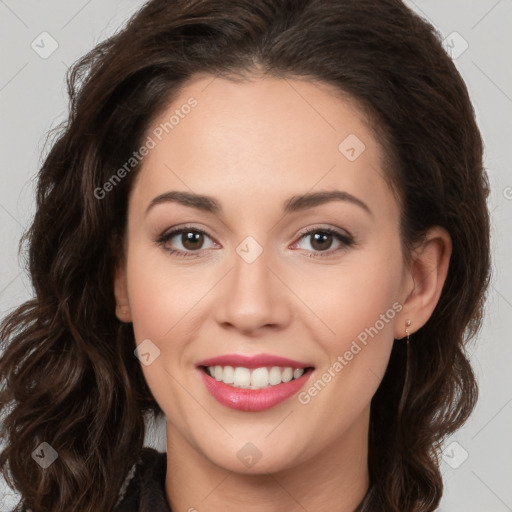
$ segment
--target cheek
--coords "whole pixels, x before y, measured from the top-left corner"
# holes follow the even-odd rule
[[[173,267],[166,257],[140,248],[134,248],[128,255],[128,292],[136,341],[146,338],[154,339],[156,343],[170,336],[179,329],[182,323],[191,323],[189,318],[193,313],[194,305],[205,292],[206,285],[198,275],[197,269],[182,267]]]
[[[311,309],[302,317],[314,332],[317,343],[321,346],[326,357],[326,362],[319,372],[319,377],[326,381],[339,383],[331,387],[331,392],[343,403],[354,401],[370,401],[387,367],[394,339],[394,326],[402,305],[398,302],[402,269],[402,259],[395,254],[400,254],[399,242],[390,245],[391,236],[386,246],[370,251],[361,251],[347,259],[337,268],[331,267],[315,273],[314,279],[302,279],[296,281],[302,285],[297,293]]]
[[[145,379],[154,397],[163,409],[166,416],[174,418],[178,424],[186,416],[185,411],[188,400],[177,380],[173,378],[190,359],[187,354],[189,341],[196,337],[194,330],[198,324],[194,319],[198,301],[208,289],[204,280],[190,269],[172,267],[166,257],[147,250],[144,246],[130,248],[128,255],[127,267],[128,281],[128,290],[134,333],[137,346],[148,338],[159,349],[158,353],[148,365],[140,364]],[[152,352],[157,349],[150,345]]]
[[[366,331],[377,324],[378,331],[386,337],[392,336],[394,320],[397,312],[397,306],[393,307],[399,296],[402,267],[400,262],[390,264],[391,259],[380,256],[376,257],[377,251],[373,254],[361,251],[356,253],[337,267],[332,266],[312,270],[296,277],[295,286],[296,293],[308,307],[307,317],[316,320],[316,332],[321,333],[323,339],[336,344],[336,348],[343,347],[362,332],[362,339]]]

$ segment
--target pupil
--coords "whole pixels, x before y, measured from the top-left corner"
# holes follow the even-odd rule
[[[329,247],[332,240],[331,240],[333,235],[331,234],[324,234],[316,233],[312,236],[314,236],[314,241],[312,244],[313,248],[320,250],[325,249]],[[325,244],[326,241],[330,243]]]
[[[192,250],[196,249],[202,245],[203,240],[203,236],[201,233],[187,232],[182,234],[182,242],[184,247]]]

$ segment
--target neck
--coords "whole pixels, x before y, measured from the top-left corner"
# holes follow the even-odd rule
[[[369,409],[333,444],[327,445],[313,457],[282,471],[245,474],[230,471],[217,465],[207,458],[189,443],[174,426],[167,422],[167,461],[166,492],[168,503],[173,511],[201,512],[205,510],[212,512],[237,512],[241,510],[249,512],[303,512],[307,510],[321,512],[336,510],[342,512],[354,512],[368,490],[369,480],[367,461],[368,455],[368,429]]]

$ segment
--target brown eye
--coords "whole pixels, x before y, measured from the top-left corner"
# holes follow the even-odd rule
[[[174,256],[186,258],[191,257],[198,257],[202,255],[206,249],[219,247],[206,232],[199,229],[183,227],[185,228],[176,229],[162,234],[156,240],[157,244],[163,247],[165,251]]]
[[[181,242],[184,248],[188,250],[196,250],[201,248],[204,242],[204,237],[203,233],[191,231],[184,231],[181,235]]]
[[[329,233],[318,232],[308,236],[312,237],[311,238],[311,245],[313,249],[319,251],[323,251],[329,249],[332,244],[333,240],[333,235]]]
[[[299,240],[296,244],[299,248],[304,249],[311,253],[309,256],[314,257],[320,257],[333,255],[349,247],[353,246],[355,242],[351,235],[329,228],[313,228],[306,232],[303,232]],[[309,247],[304,247],[305,242],[309,242]]]

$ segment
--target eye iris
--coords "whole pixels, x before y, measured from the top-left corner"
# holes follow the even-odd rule
[[[203,243],[203,239],[204,237],[202,233],[190,232],[182,232],[182,243],[185,248],[191,250],[197,249],[201,247]]]
[[[332,242],[332,236],[334,235],[327,233],[315,233],[313,236],[314,241],[313,239],[312,247],[316,250],[324,250],[330,247],[330,246]],[[325,244],[326,240],[329,243]],[[319,246],[317,245],[320,244]]]

